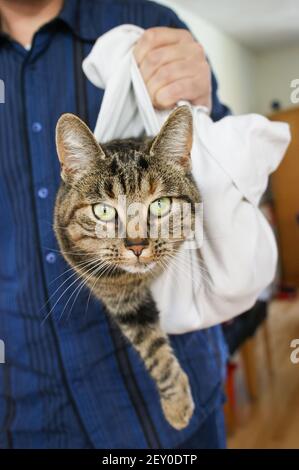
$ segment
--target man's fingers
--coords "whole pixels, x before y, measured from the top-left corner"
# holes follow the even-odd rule
[[[154,100],[154,104],[157,108],[162,109],[167,109],[172,107],[180,100],[186,100],[191,102],[195,102],[200,99],[202,93],[199,89],[198,84],[200,83],[201,77],[200,76],[196,76],[191,78],[185,78],[172,83],[160,89],[156,94]],[[203,99],[205,100],[201,100],[201,105],[205,105],[209,107],[210,103],[208,99]],[[204,93],[203,96],[207,96]]]
[[[151,28],[145,31],[137,43],[134,50],[134,54],[138,65],[140,65],[147,54],[150,50],[164,46],[172,44],[176,44],[179,42],[190,42],[194,41],[193,37],[189,31],[183,29],[179,29],[163,27],[157,27],[155,28]]]
[[[158,108],[169,108],[175,105],[179,100],[184,99],[196,104],[206,105],[208,108],[211,104],[211,77],[210,68],[207,62],[204,51],[201,45],[196,42],[190,32],[183,29],[167,28],[159,27],[146,30],[135,47],[134,54],[143,78],[147,87],[153,103]]]
[[[200,69],[201,67],[199,62],[195,65],[193,59],[189,59],[185,60],[179,60],[165,65],[160,68],[156,72],[147,83],[147,87],[151,97],[154,98],[156,94],[159,90],[176,81],[186,78],[190,78],[200,73]]]
[[[152,50],[148,52],[139,66],[143,77],[145,82],[146,82],[163,66],[170,63],[190,58],[193,56],[197,58],[198,64],[203,57],[204,59],[204,52],[202,46],[196,42],[192,43],[180,43],[175,46],[171,45],[160,47]]]

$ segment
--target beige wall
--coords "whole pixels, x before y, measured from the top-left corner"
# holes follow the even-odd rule
[[[273,50],[267,50],[262,52],[257,55],[257,108],[259,112],[266,114],[270,112],[270,104],[272,100],[279,100],[282,106],[282,109],[299,106],[298,97],[299,99],[299,93],[297,93],[297,103],[291,101],[291,93],[296,90],[291,87],[291,82],[295,79],[299,79],[299,45],[281,48],[277,48]],[[298,84],[296,88],[298,89]]]

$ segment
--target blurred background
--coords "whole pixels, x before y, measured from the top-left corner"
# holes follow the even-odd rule
[[[254,308],[223,327],[230,351],[226,389],[228,399],[225,408],[229,438],[228,443],[230,448],[299,448],[299,299],[298,295],[299,281],[299,7],[298,0],[166,0],[158,2],[171,7],[189,27],[205,49],[218,80],[220,98],[236,114],[257,112],[275,120],[287,121],[291,127],[292,141],[285,158],[279,169],[272,177],[261,207],[276,232],[280,255],[280,261],[276,281],[261,297]]]

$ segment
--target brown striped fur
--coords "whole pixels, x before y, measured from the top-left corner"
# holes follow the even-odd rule
[[[170,221],[171,213],[167,216],[170,229],[170,237],[148,238],[148,212],[141,215],[143,225],[147,227],[144,237],[135,241],[130,235],[126,225],[124,238],[101,239],[96,236],[97,220],[93,212],[93,206],[103,201],[120,211],[117,202],[118,196],[125,195],[128,203],[141,202],[147,208],[154,201],[162,197],[170,198],[174,207],[188,201],[192,206],[201,200],[190,171],[190,153],[192,142],[192,116],[187,106],[178,108],[172,113],[156,138],[133,139],[113,141],[101,146],[96,142],[90,130],[75,116],[68,114],[62,116],[57,123],[57,148],[62,170],[62,183],[58,193],[55,211],[55,230],[62,253],[69,263],[85,281],[96,297],[102,301],[108,313],[117,323],[123,333],[139,353],[159,392],[162,406],[166,419],[177,430],[187,426],[192,415],[194,407],[188,379],[173,353],[167,337],[160,328],[159,313],[149,291],[150,284],[166,266],[184,240],[184,236],[172,238],[177,222]],[[143,243],[143,250],[138,260],[130,246]],[[154,221],[160,229],[166,222],[166,217]],[[119,211],[119,225],[122,216]]]

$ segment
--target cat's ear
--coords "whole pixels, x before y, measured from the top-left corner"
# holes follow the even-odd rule
[[[61,164],[61,176],[64,181],[70,182],[75,181],[94,166],[95,166],[98,159],[104,159],[105,155],[102,149],[96,140],[93,134],[83,121],[73,114],[67,113],[61,116],[58,121],[56,127],[56,144],[59,160]]]
[[[191,160],[190,155],[192,146],[193,130],[193,123],[192,114],[188,106],[184,105],[177,108],[171,113],[161,130],[154,140],[151,146],[150,153],[155,155],[173,159],[185,169],[189,171],[191,164]]]

